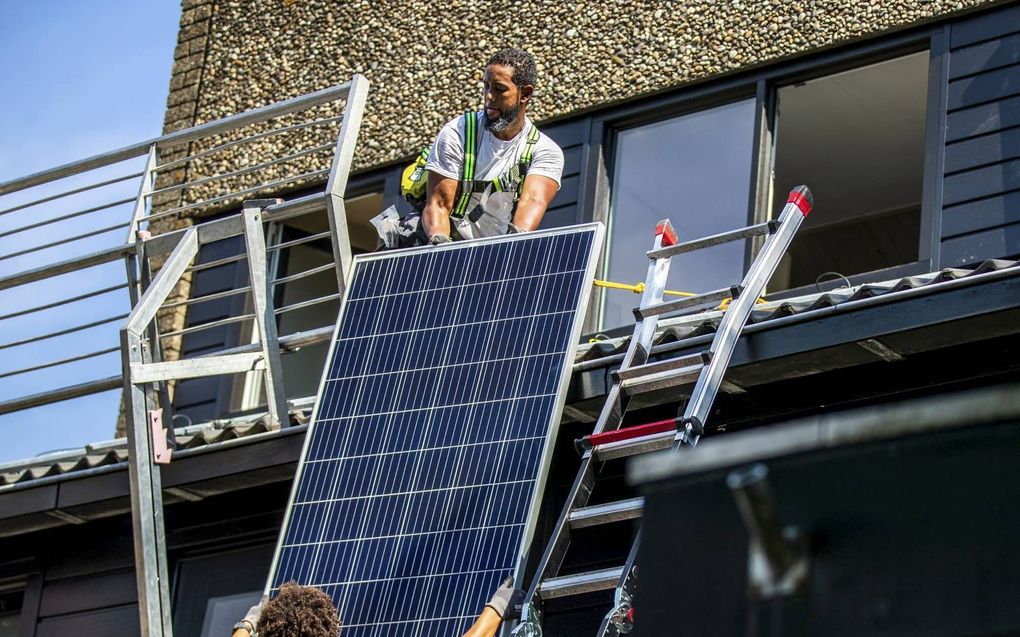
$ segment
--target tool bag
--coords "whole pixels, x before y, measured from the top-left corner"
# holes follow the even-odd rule
[[[492,180],[474,180],[476,159],[480,144],[481,134],[478,124],[478,112],[466,112],[464,116],[464,162],[461,168],[461,178],[451,217],[462,218],[466,213],[471,194],[483,191],[491,185],[496,192],[513,190],[515,203],[519,197],[520,186],[523,182],[533,158],[534,148],[539,138],[538,127],[531,125],[520,160],[504,174]],[[412,163],[404,169],[401,181],[401,193],[417,213],[421,212],[425,205],[428,178],[425,168],[432,149],[429,145],[423,149]]]

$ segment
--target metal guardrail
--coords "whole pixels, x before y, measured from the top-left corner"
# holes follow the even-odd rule
[[[276,328],[281,315],[340,299],[352,257],[343,198],[366,99],[368,81],[357,75],[349,83],[254,110],[0,184],[1,198],[89,174],[94,178],[12,202],[0,198],[0,266],[33,256],[37,263],[0,273],[0,294],[17,292],[30,300],[36,291],[58,291],[57,297],[20,306],[4,304],[0,324],[62,310],[72,319],[68,325],[45,325],[30,335],[13,334],[0,341],[0,360],[22,360],[7,353],[69,337],[77,339],[99,328],[112,337],[119,323],[119,343],[80,353],[62,352],[56,357],[5,370],[0,366],[0,380],[120,352],[122,375],[95,375],[80,382],[0,402],[0,415],[123,387],[141,635],[148,637],[172,637],[160,472],[154,463],[170,459],[164,416],[171,422],[168,385],[180,379],[259,372],[271,420],[279,427],[290,423],[282,377],[281,340]],[[184,335],[234,324],[247,324],[253,336],[244,351],[221,351],[200,357],[181,359],[164,345]],[[244,296],[248,308],[237,314],[160,333],[159,316],[179,316],[198,304]],[[249,279],[247,285],[191,298],[187,285],[193,275],[245,261]],[[332,253],[329,262],[280,276],[275,262],[284,251],[328,238]],[[324,212],[329,229],[266,247],[266,226]],[[277,308],[273,298],[277,289],[334,271],[335,287]],[[126,242],[47,262],[46,252],[126,229]],[[135,197],[118,194],[53,214],[44,207],[136,182]],[[241,253],[211,262],[196,263],[203,245],[230,240],[243,236]],[[174,229],[173,219],[240,206],[242,213]],[[322,193],[288,201],[252,199],[326,181]],[[110,177],[104,169],[144,156],[144,169]],[[293,334],[294,348],[328,336],[327,326]],[[131,314],[109,308],[103,297],[127,290]],[[124,262],[117,281],[96,281],[93,271]],[[83,291],[59,278],[75,275],[89,282]],[[338,98],[345,102],[341,117],[327,107]],[[88,317],[81,307],[100,307],[99,317]],[[328,144],[308,133],[327,130]],[[28,237],[47,232],[34,244]],[[267,150],[287,149],[271,157]],[[113,212],[116,219],[96,217]],[[128,215],[119,207],[133,205]]]
[[[0,380],[30,380],[33,386],[54,386],[31,394],[20,392],[0,402],[0,415],[116,389],[123,383],[114,353],[120,349],[116,330],[146,288],[149,269],[158,266],[188,230],[173,230],[173,220],[238,207],[250,197],[326,182],[324,192],[271,206],[266,212],[266,221],[327,212],[330,230],[268,248],[271,254],[307,242],[330,239],[334,254],[333,264],[281,277],[276,286],[336,270],[337,286],[316,299],[301,299],[305,306],[337,299],[351,257],[342,197],[364,106],[367,80],[357,75],[350,82],[12,180],[0,184],[0,333],[11,334],[0,345]],[[241,214],[195,225],[199,246],[244,234]],[[198,304],[232,296],[251,298],[251,286],[198,298],[169,299],[157,310],[183,312]],[[157,342],[172,343],[175,337],[218,326],[208,323],[157,335]],[[244,252],[221,262],[192,265],[189,273],[251,259]],[[252,327],[253,314],[230,319]],[[276,315],[300,308],[276,307]],[[345,112],[338,113],[337,101],[343,101]],[[117,231],[123,231],[127,241],[120,243]]]

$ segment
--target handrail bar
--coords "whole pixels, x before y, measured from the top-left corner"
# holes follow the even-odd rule
[[[127,283],[121,283],[116,285],[110,286],[89,292],[37,306],[15,311],[4,315],[0,315],[0,321],[6,320],[66,305],[116,291],[129,288]]]
[[[47,219],[32,224],[19,226],[11,230],[0,233],[0,238],[9,236],[48,225],[88,214],[128,203],[134,202],[136,198],[132,198],[116,200],[112,202]]]
[[[145,172],[138,172],[80,187],[20,204],[6,209],[0,210],[0,216],[40,204],[45,203],[76,194],[89,191],[143,176]],[[62,218],[48,220],[54,221],[68,217],[60,217]],[[133,198],[127,201],[135,201]]]
[[[39,185],[58,179],[78,174],[147,154],[153,144],[164,148],[223,133],[253,123],[299,111],[323,103],[346,97],[350,93],[351,81],[280,102],[260,107],[241,113],[134,144],[125,147],[0,183],[0,196]]]
[[[233,178],[247,175],[269,167],[297,159],[333,148],[333,142],[303,149],[291,154],[232,171],[213,175],[192,181],[169,186],[146,193],[145,197],[150,198],[161,194],[198,187],[214,181]]]
[[[185,165],[194,160],[203,158],[233,147],[268,137],[316,126],[329,124],[338,122],[342,120],[342,116],[335,116],[273,129],[221,144],[181,158],[160,165],[153,170],[157,173],[161,173]]]
[[[296,352],[305,347],[330,340],[335,328],[334,324],[294,333],[289,335],[280,336],[278,342],[281,352],[286,353]],[[194,358],[211,357],[229,354],[247,353],[260,351],[261,347],[259,343],[248,343],[209,353],[204,353]]]
[[[271,285],[275,286],[281,284],[295,281],[300,279],[309,277],[319,273],[335,269],[335,265],[331,262],[322,265],[313,267],[293,274],[280,277],[271,281]]]
[[[0,415],[6,414],[71,399],[117,389],[122,389],[123,379],[121,375],[104,378],[20,397],[6,401],[0,402]]]
[[[238,288],[234,288],[219,292],[197,297],[193,297],[178,301],[163,304],[161,308],[165,310],[185,306],[226,298],[233,296],[247,293],[251,291],[250,285]]]
[[[149,222],[177,215],[182,212],[220,203],[244,196],[255,194],[261,191],[268,190],[281,186],[308,179],[313,179],[328,175],[332,170],[328,168],[324,168],[289,177],[282,178],[259,185],[232,192],[153,214],[148,215],[144,220]]]
[[[121,314],[93,321],[83,324],[31,337],[3,343],[0,343],[0,350],[7,349],[45,340],[93,328],[102,325],[123,320],[129,315]]]
[[[86,354],[78,355],[28,367],[0,373],[0,379],[40,370],[82,360],[120,351],[120,346],[91,352]]]
[[[55,241],[14,252],[0,255],[0,261],[2,261],[27,255],[36,252],[64,245],[117,230],[129,227],[132,223],[126,222],[104,227],[92,230],[69,237],[65,237]]]
[[[267,222],[277,222],[321,210],[327,206],[328,193],[318,192],[312,194],[271,205],[263,209],[263,219]]]
[[[296,246],[324,239],[329,239],[331,235],[331,232],[327,230],[316,234],[312,234],[292,240],[286,241],[269,246],[267,246],[267,253],[279,251]]]
[[[287,306],[283,306],[275,310],[275,314],[279,315],[300,309],[343,298],[343,294],[339,292],[297,303]]]
[[[110,262],[133,255],[136,251],[136,244],[123,244],[78,257],[40,267],[4,277],[0,277],[0,291],[66,273]]]

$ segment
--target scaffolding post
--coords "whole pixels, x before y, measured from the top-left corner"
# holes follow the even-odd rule
[[[173,288],[197,253],[199,245],[197,231],[192,227],[182,237],[165,264],[138,302],[121,331],[122,358],[125,372],[124,385],[125,414],[127,419],[128,457],[134,548],[141,633],[141,637],[173,637],[160,469],[154,462],[154,448],[149,423],[149,406],[143,379],[136,378],[133,370],[142,369],[147,363],[145,355],[148,325],[154,318],[160,305]]]
[[[283,427],[290,423],[282,374],[282,365],[273,300],[273,284],[267,269],[267,257],[262,215],[262,208],[280,202],[275,199],[245,201],[243,205],[243,223],[252,299],[254,307],[254,323],[260,341],[264,363],[264,386],[269,414],[274,424]]]
[[[346,285],[346,276],[351,267],[352,255],[344,201],[344,196],[365,106],[369,84],[368,79],[357,73],[352,79],[347,97],[341,128],[337,141],[326,187],[326,203],[339,293],[343,295]]]

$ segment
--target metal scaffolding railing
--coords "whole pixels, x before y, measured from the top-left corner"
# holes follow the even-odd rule
[[[283,315],[340,299],[352,258],[343,198],[365,105],[368,81],[357,75],[350,82],[0,184],[0,269],[0,294],[11,293],[16,302],[6,303],[0,296],[0,324],[62,311],[68,320],[58,326],[41,320],[34,332],[6,331],[0,346],[0,361],[17,361],[10,369],[0,365],[0,380],[121,353],[120,369],[91,367],[89,373],[60,386],[0,400],[0,415],[123,387],[141,629],[143,637],[172,636],[159,464],[172,456],[164,420],[171,422],[169,386],[183,379],[229,374],[256,375],[272,422],[283,427],[289,422],[281,355],[329,338],[333,316],[316,329],[298,328],[283,336],[278,333]],[[186,335],[234,324],[246,326],[248,342],[190,358],[179,358],[179,349],[166,346]],[[245,264],[248,284],[193,297],[187,287],[192,276],[224,266]],[[329,243],[324,262],[282,275],[277,262],[284,251],[315,242]],[[224,299],[243,299],[243,311],[203,322],[164,321],[162,333],[160,317],[181,317],[198,305]],[[236,255],[198,263],[202,247],[239,238],[244,242]],[[49,347],[38,360],[9,354],[50,345],[65,338],[86,342],[85,351]],[[273,296],[315,277],[320,279],[309,293],[276,306]],[[317,229],[298,239],[275,240],[284,221]],[[96,246],[96,239],[126,229],[126,242]],[[286,201],[278,198],[296,189],[320,191]],[[115,189],[133,185],[137,191],[130,198]],[[144,166],[113,174],[131,160]],[[128,292],[118,308],[107,297]],[[74,245],[87,246],[77,254],[70,253]],[[266,246],[267,224],[273,245]]]
[[[0,328],[7,337],[1,344],[0,381],[21,381],[16,387],[0,388],[0,415],[74,399],[121,387],[116,329],[141,294],[141,258],[163,258],[176,240],[175,225],[200,222],[210,213],[240,209],[244,199],[267,194],[275,197],[295,188],[306,189],[326,181],[323,192],[278,206],[287,216],[326,215],[330,230],[270,247],[271,252],[317,240],[333,242],[333,263],[307,273],[308,277],[336,268],[337,287],[322,295],[335,300],[350,253],[342,196],[353,147],[344,138],[357,136],[366,80],[357,75],[351,82],[205,124],[0,184]],[[240,215],[202,224],[203,244],[241,234]],[[171,298],[160,310],[183,313],[198,303],[243,294],[250,306],[251,288],[241,288],[202,298]],[[220,261],[195,264],[189,274],[248,259],[243,252]],[[164,332],[160,342],[217,326],[209,323]],[[299,281],[302,274],[289,274],[278,283]],[[46,389],[27,393],[18,389],[28,384]],[[252,328],[251,316],[236,320]]]

